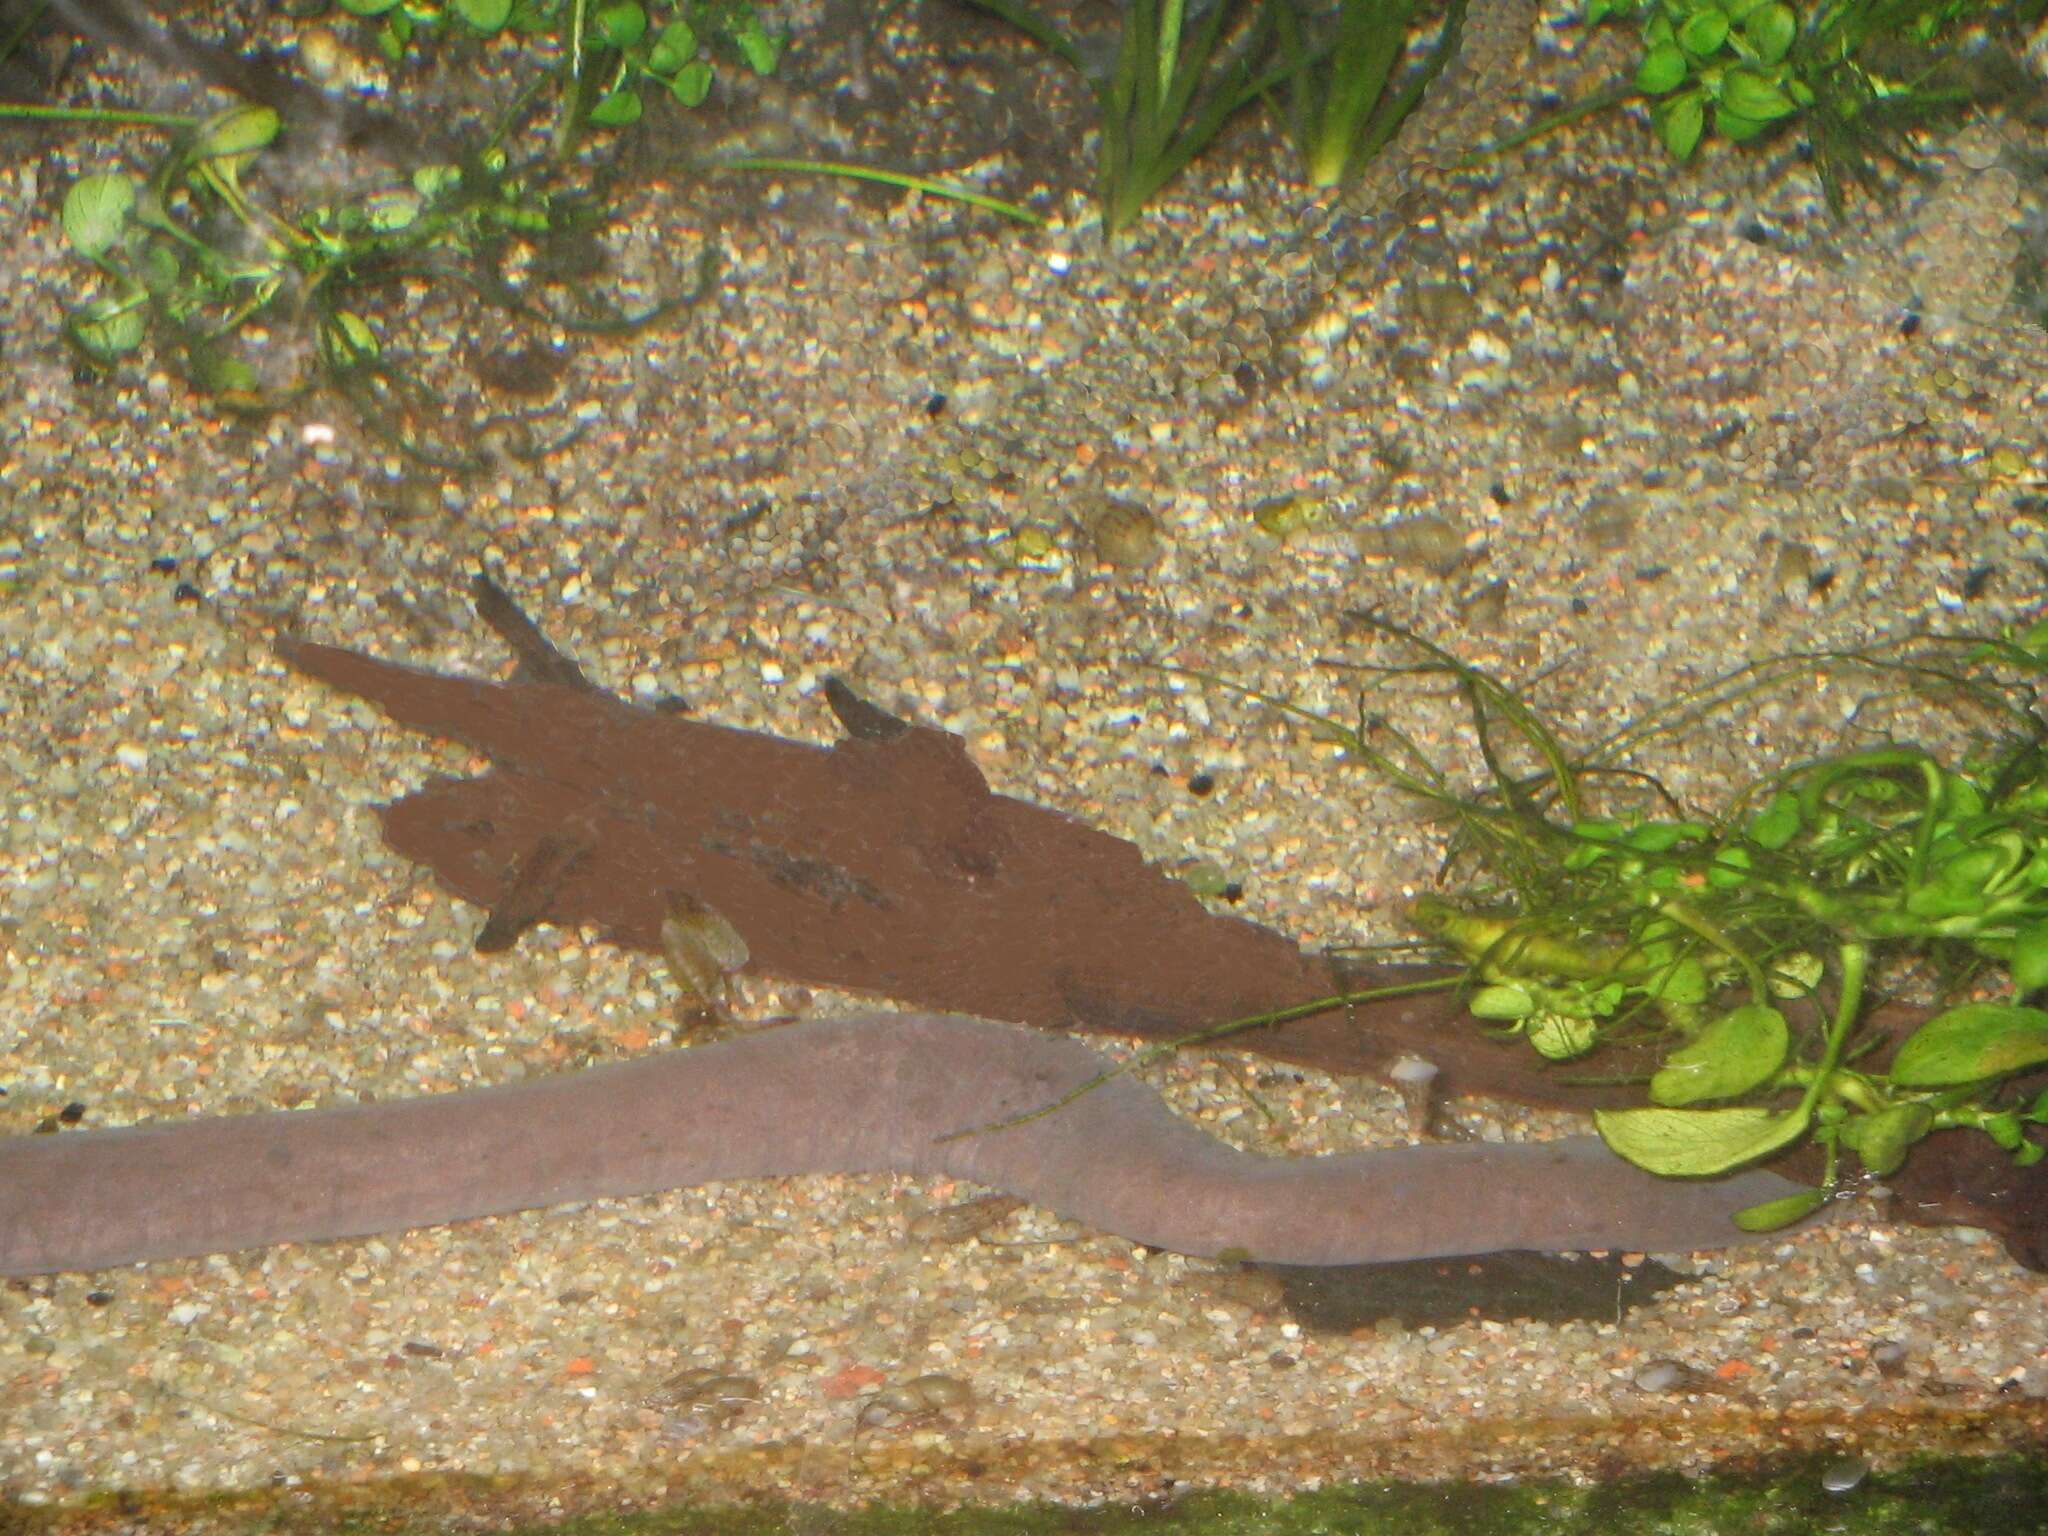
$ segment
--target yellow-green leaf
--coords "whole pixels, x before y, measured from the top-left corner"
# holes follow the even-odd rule
[[[1769,1080],[1782,1066],[1789,1044],[1789,1031],[1783,1014],[1768,1005],[1752,1004],[1737,1008],[1707,1024],[1693,1041],[1669,1055],[1652,1079],[1649,1091],[1653,1103],[1665,1106],[1683,1106],[1714,1099],[1731,1098],[1747,1092]]]
[[[1822,1206],[1828,1198],[1828,1191],[1816,1188],[1802,1191],[1740,1210],[1732,1218],[1736,1226],[1745,1231],[1760,1232],[1775,1230],[1802,1219]]]
[[[1910,1088],[1950,1087],[1992,1079],[2048,1061],[2048,1011],[2012,1004],[1972,1003],[1947,1010],[1925,1023],[1900,1047],[1889,1073],[1892,1084]]]
[[[1803,1108],[1785,1112],[1761,1108],[1730,1108],[1707,1110],[1646,1108],[1595,1112],[1596,1129],[1614,1152],[1636,1165],[1661,1175],[1699,1177],[1725,1172],[1757,1160],[1798,1139],[1808,1128],[1811,1113]]]

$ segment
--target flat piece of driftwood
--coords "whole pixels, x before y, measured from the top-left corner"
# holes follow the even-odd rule
[[[827,748],[638,707],[594,687],[499,588],[479,577],[477,610],[512,649],[520,669],[508,683],[438,674],[299,639],[281,641],[280,652],[297,670],[372,703],[400,725],[474,748],[493,765],[474,779],[439,779],[380,810],[386,841],[488,914],[477,947],[503,950],[535,923],[593,927],[612,942],[659,953],[664,921],[681,901],[712,910],[743,939],[749,969],[806,983],[882,995],[908,1004],[1042,1026],[1170,1040],[1230,1019],[1432,974],[1413,967],[1344,968],[1262,926],[1207,910],[1185,885],[1146,865],[1135,846],[1063,814],[992,792],[957,736],[892,716],[835,678],[824,692],[844,734]],[[1426,995],[1376,1000],[1231,1036],[1230,1046],[1344,1075],[1379,1074],[1398,1056],[1420,1053],[1440,1066],[1443,1092],[1578,1109],[1641,1102],[1640,1089],[1610,1081],[1648,1068],[1645,1060],[1603,1054],[1607,1085],[1580,1085],[1516,1041],[1500,1042],[1473,1028],[1453,997]],[[2019,1170],[1980,1137],[1935,1136],[1891,1182],[1899,1218],[1931,1224],[1968,1223],[1996,1230],[2022,1264],[2048,1269],[2048,1164]],[[1887,1008],[1876,1022],[1898,1037],[1925,1015]],[[1811,1149],[1771,1165],[1795,1178],[1817,1174]]]

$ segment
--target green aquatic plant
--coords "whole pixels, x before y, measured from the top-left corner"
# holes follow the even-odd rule
[[[1342,721],[1254,691],[1237,690],[1309,723],[1356,763],[1423,801],[1455,828],[1454,857],[1479,869],[1466,894],[1417,901],[1414,924],[1462,967],[1469,1012],[1559,1063],[1589,1057],[1610,1041],[1652,1042],[1662,1053],[1642,1107],[1598,1112],[1597,1128],[1615,1152],[1655,1174],[1689,1178],[1731,1171],[1810,1138],[1824,1153],[1822,1185],[1737,1217],[1756,1231],[1798,1220],[1833,1194],[1845,1152],[1876,1176],[1895,1172],[1916,1142],[1939,1129],[1974,1128],[2026,1165],[2045,1153],[2025,1127],[2048,1122],[2048,1091],[2026,1100],[2009,1085],[2048,1062],[2048,1013],[2024,1000],[2048,984],[2048,729],[2025,686],[2048,668],[2048,621],[2002,639],[1929,637],[1865,652],[1791,656],[1745,667],[1576,752],[1517,695],[1484,673],[1415,635],[1363,620],[1413,648],[1420,660],[1375,672],[1445,678],[1467,706],[1489,783],[1467,793],[1387,720]],[[1906,743],[1835,754],[1746,784],[1718,814],[1691,814],[1630,761],[1644,745],[1822,672],[1856,672],[1990,714],[2002,727],[1997,742],[1960,762]],[[1879,1062],[1871,1054],[1887,1041],[1870,1031],[1872,966],[1916,958],[1932,962],[1954,992],[1990,993],[1938,1010]],[[1632,795],[1649,806],[1604,810],[1595,801]]]
[[[1096,102],[1100,139],[1094,187],[1106,237],[1113,239],[1135,221],[1146,204],[1210,144],[1225,121],[1278,82],[1282,71],[1259,72],[1270,19],[1266,11],[1251,17],[1243,0],[1215,0],[1189,7],[1184,0],[1128,0],[1113,60],[1107,70],[1090,64],[1079,42],[1023,0],[965,0],[1012,25],[1076,70],[1088,83]]]
[[[583,126],[622,128],[639,121],[644,111],[643,90],[652,86],[688,108],[707,100],[719,65],[742,65],[758,75],[773,74],[788,43],[788,34],[770,32],[749,0],[690,0],[651,8],[637,0],[356,0],[336,0],[341,10],[373,24],[376,47],[395,63],[439,29],[452,25],[483,39],[506,33],[546,43],[554,59],[557,150],[567,149]]]
[[[1336,187],[1349,180],[1389,142],[1459,45],[1467,0],[1450,0],[1438,38],[1422,65],[1392,90],[1405,52],[1414,11],[1413,0],[1343,0],[1320,28],[1311,28],[1294,0],[1268,0],[1280,56],[1285,64],[1285,117],[1308,185],[1318,188]]]
[[[454,286],[514,316],[583,331],[635,329],[705,289],[711,272],[700,266],[696,288],[677,298],[627,314],[578,284],[573,298],[541,311],[540,283],[514,278],[512,265],[560,243],[589,241],[602,218],[599,202],[585,186],[565,183],[546,165],[517,166],[496,139],[460,163],[430,164],[348,200],[282,208],[255,187],[252,171],[284,131],[279,115],[267,106],[245,105],[202,119],[171,120],[172,140],[145,178],[109,171],[83,177],[66,192],[61,221],[68,244],[102,273],[102,292],[66,312],[65,337],[89,364],[116,365],[151,343],[181,360],[185,373],[217,406],[234,412],[268,412],[314,388],[331,387],[354,405],[367,426],[415,458],[450,470],[473,468],[478,462],[438,425],[447,409],[381,335],[378,298],[413,278]],[[310,347],[277,346],[271,330],[308,335]]]
[[[1971,50],[1962,46],[1969,33],[2015,10],[2006,0],[1590,0],[1587,22],[1633,21],[1642,41],[1632,91],[1650,99],[1652,120],[1667,151],[1683,161],[1711,134],[1739,144],[1794,123],[1808,131],[1829,198],[1839,206],[1846,181],[1873,182],[1877,157],[1915,165],[1908,134],[1916,127],[1956,115],[1996,89],[1972,55],[1993,61],[2000,52],[1987,37]],[[1602,93],[1601,105],[1628,93]]]

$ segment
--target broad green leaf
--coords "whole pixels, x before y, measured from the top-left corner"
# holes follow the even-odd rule
[[[2015,997],[2023,997],[2048,984],[2048,921],[2037,921],[2019,928],[2012,941],[2009,963]]]
[[[1684,842],[1697,841],[1706,835],[1708,828],[1702,823],[1691,821],[1682,822],[1652,821],[1629,829],[1623,840],[1627,846],[1638,851],[1650,853],[1666,852]]]
[[[637,122],[642,115],[643,105],[637,92],[629,88],[608,93],[592,105],[589,112],[589,122],[605,127],[625,127]]]
[[[1854,1117],[1843,1125],[1841,1142],[1855,1151],[1868,1169],[1879,1176],[1890,1175],[1901,1166],[1911,1146],[1926,1135],[1933,1125],[1934,1114],[1924,1103],[1911,1102],[1893,1105],[1871,1114]]]
[[[1754,862],[1748,848],[1738,845],[1721,847],[1716,850],[1706,872],[1709,885],[1717,889],[1734,889],[1746,884]]]
[[[486,35],[493,35],[504,27],[511,16],[513,0],[453,0],[453,9],[474,31]]]
[[[1888,1074],[1893,1085],[1910,1088],[1935,1088],[1957,1086],[2000,1077],[2048,1061],[2048,1012],[2026,1006],[1975,1002],[1944,1011],[1920,1027],[1899,1049]]]
[[[645,10],[639,4],[630,2],[608,5],[598,10],[592,18],[591,32],[601,42],[607,46],[623,51],[637,44],[646,33],[648,20]]]
[[[1678,28],[1678,40],[1683,50],[1696,58],[1706,58],[1719,50],[1729,33],[1729,19],[1724,12],[1710,5],[1692,13]]]
[[[1790,6],[1780,3],[1763,4],[1742,14],[1730,13],[1741,23],[1745,37],[1756,51],[1759,62],[1767,66],[1777,64],[1782,61],[1796,37],[1798,25],[1797,18]]]
[[[68,241],[80,254],[96,262],[119,242],[137,197],[132,179],[118,174],[102,174],[81,178],[67,191],[62,212],[62,225]]]
[[[699,44],[695,32],[685,21],[677,20],[666,24],[648,51],[647,67],[650,72],[665,79],[674,75],[695,57]]]
[[[462,172],[459,166],[447,164],[421,166],[413,172],[411,178],[414,189],[425,199],[432,201],[459,187],[462,181]]]
[[[1696,1004],[1704,1001],[1708,992],[1708,983],[1704,967],[1698,959],[1688,956],[1677,961],[1650,978],[1644,988],[1645,994],[1663,1002],[1682,1005]]]
[[[260,392],[260,381],[254,369],[245,360],[225,352],[215,352],[199,359],[197,383],[215,397],[215,403],[231,409],[259,411],[268,407]]]
[[[684,65],[669,82],[671,91],[676,100],[684,106],[693,108],[702,104],[707,97],[713,80],[713,71],[709,61],[695,59]]]
[[[91,358],[103,364],[139,349],[144,338],[147,322],[137,297],[109,297],[95,300],[68,313],[65,322],[66,330],[73,342]]]
[[[341,310],[334,313],[329,322],[324,335],[330,360],[337,366],[346,368],[376,358],[381,350],[377,337],[366,321],[351,311]]]
[[[267,106],[245,105],[229,109],[207,120],[200,128],[193,149],[197,158],[224,158],[249,155],[271,144],[282,126],[278,113]]]
[[[1612,1150],[1634,1164],[1659,1175],[1697,1177],[1725,1172],[1755,1161],[1797,1140],[1808,1128],[1811,1114],[1801,1109],[1785,1112],[1762,1108],[1741,1107],[1707,1110],[1652,1108],[1595,1111],[1596,1128]]]
[[[1654,47],[1646,54],[1638,68],[1635,79],[1636,88],[1650,95],[1660,95],[1674,89],[1686,79],[1689,67],[1684,51],[1674,43]]]
[[[382,189],[365,198],[362,206],[365,218],[370,228],[378,232],[389,233],[406,228],[416,221],[423,207],[421,195],[409,189]]]
[[[1768,985],[1772,995],[1781,998],[1797,998],[1806,996],[1813,992],[1825,974],[1825,964],[1821,957],[1808,951],[1796,951],[1780,957],[1773,964],[1768,975]]]
[[[1583,1055],[1597,1043],[1597,1027],[1591,1019],[1552,1012],[1542,1012],[1529,1019],[1526,1026],[1527,1036],[1535,1049],[1548,1060],[1571,1060]]]
[[[1751,823],[1748,830],[1749,838],[1770,852],[1783,849],[1800,831],[1801,819],[1798,798],[1790,792],[1779,791]]]
[[[1731,1218],[1740,1229],[1751,1232],[1771,1231],[1791,1224],[1811,1214],[1828,1200],[1827,1190],[1814,1188],[1742,1209]]]
[[[1714,113],[1714,125],[1719,134],[1732,142],[1745,142],[1758,136],[1770,125],[1766,121],[1745,116],[1730,110],[1724,104],[1716,106]]]
[[[731,33],[732,40],[749,66],[758,75],[771,75],[776,68],[786,43],[786,38],[772,36],[764,28],[758,18],[750,12],[740,20]]]
[[[1706,105],[1703,93],[1696,89],[1658,103],[1653,114],[1661,139],[1669,153],[1681,161],[1688,159],[1696,148],[1704,130]]]
[[[1511,984],[1497,984],[1482,987],[1476,990],[1468,1001],[1467,1008],[1474,1017],[1489,1020],[1518,1020],[1526,1017],[1536,1009],[1535,999],[1525,987]]]
[[[1768,1005],[1750,1004],[1735,1009],[1706,1025],[1694,1040],[1667,1057],[1650,1082],[1649,1093],[1654,1104],[1674,1107],[1741,1095],[1769,1080],[1782,1067],[1789,1045],[1789,1031],[1782,1013]]]
[[[1796,111],[1796,103],[1776,84],[1745,69],[1731,69],[1723,78],[1719,101],[1722,108],[1743,118],[1765,123]]]
[[[2019,1150],[2025,1142],[2021,1119],[2016,1110],[1987,1116],[1980,1122],[1978,1128],[1988,1135],[1997,1146],[2009,1152]]]
[[[400,0],[339,0],[340,8],[351,14],[362,17],[373,17],[383,15],[391,10],[398,4]]]

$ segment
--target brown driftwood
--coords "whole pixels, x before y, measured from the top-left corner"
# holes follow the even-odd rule
[[[381,810],[386,841],[489,914],[477,947],[502,950],[535,923],[594,927],[613,942],[658,951],[664,919],[680,899],[715,910],[745,939],[752,969],[806,983],[878,994],[916,1005],[1036,1025],[1171,1040],[1222,1021],[1439,973],[1411,967],[1345,968],[1271,930],[1205,909],[1184,885],[1146,866],[1134,846],[1063,814],[991,793],[957,736],[895,718],[833,679],[825,695],[845,734],[829,749],[638,707],[595,688],[498,587],[479,577],[476,605],[521,663],[510,683],[446,676],[292,638],[279,647],[294,668],[375,704],[398,724],[473,747],[494,765],[476,779],[439,779]],[[1429,994],[1367,1001],[1232,1036],[1230,1046],[1340,1074],[1380,1074],[1396,1057],[1418,1053],[1440,1066],[1444,1092],[1579,1109],[1641,1101],[1637,1088],[1579,1085],[1516,1042],[1497,1042],[1471,1026],[1454,998]],[[2048,1166],[2020,1169],[1946,1137],[1931,1140],[1892,1182],[1901,1219],[1996,1229],[2022,1264],[2048,1269]],[[1796,1178],[1818,1173],[1811,1152],[1773,1165]],[[1923,1016],[1892,1008],[1881,1020],[1901,1035]],[[1647,1064],[1602,1060],[1611,1075]]]

